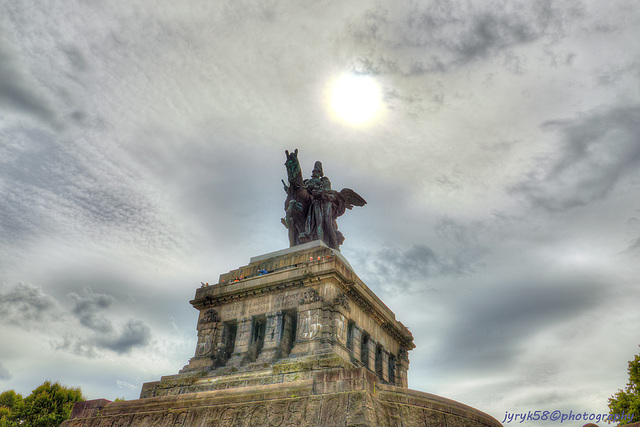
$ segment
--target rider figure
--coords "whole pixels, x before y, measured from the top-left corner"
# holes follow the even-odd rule
[[[306,220],[305,228],[305,232],[300,234],[300,241],[305,242],[318,239],[324,241],[328,246],[336,248],[341,244],[344,239],[341,233],[337,231],[337,224],[334,212],[334,205],[336,202],[336,191],[331,189],[331,184],[328,178],[324,176],[321,162],[317,161],[314,166],[311,178],[304,181],[306,187],[312,196],[312,200]]]

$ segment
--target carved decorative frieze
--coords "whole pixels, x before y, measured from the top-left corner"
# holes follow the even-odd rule
[[[196,299],[191,302],[196,308],[201,308],[213,305],[217,306],[254,297],[261,295],[266,295],[293,288],[298,288],[303,286],[303,281],[294,281],[292,282],[279,283],[262,287],[259,289],[246,290],[242,289],[234,292],[228,292],[223,295],[217,296],[208,295],[207,292],[211,292],[216,287],[207,287],[198,289],[198,291],[202,291],[204,293],[196,292]]]
[[[323,299],[314,288],[308,288],[304,293],[302,298],[299,300],[299,304],[301,305],[315,303],[313,302],[323,301]]]

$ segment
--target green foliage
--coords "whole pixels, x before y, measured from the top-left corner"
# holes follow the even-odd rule
[[[0,394],[0,427],[12,427],[19,426],[16,415],[17,408],[22,404],[22,396],[13,390],[9,390]]]
[[[640,421],[640,354],[635,356],[634,360],[630,361],[628,365],[629,381],[624,390],[620,390],[611,397],[608,404],[611,415],[617,415],[621,417],[619,425],[625,425],[631,422],[636,422]],[[633,414],[633,418],[629,422],[629,417]]]
[[[0,394],[0,407],[12,409],[23,399],[21,395],[17,393],[13,390],[9,390]]]
[[[45,381],[42,385],[36,388],[30,395],[23,399],[21,395],[16,393],[12,390],[0,394],[0,427],[12,427],[16,426],[33,427],[57,427],[65,420],[69,418],[74,404],[84,399],[79,388],[68,388],[56,383]]]

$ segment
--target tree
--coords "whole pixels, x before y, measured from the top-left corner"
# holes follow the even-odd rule
[[[0,395],[0,427],[12,427],[16,426],[35,427],[57,427],[70,416],[72,408],[75,403],[84,399],[79,388],[68,388],[56,383],[45,381],[42,385],[33,390],[31,394],[25,398],[11,390]]]
[[[620,423],[619,425],[625,425],[634,422],[640,421],[640,353],[632,360],[628,364],[629,381],[624,390],[620,390],[611,397],[608,404],[611,415],[616,416]],[[632,420],[629,419],[632,414],[633,416]]]
[[[18,426],[18,423],[16,419],[16,410],[21,404],[23,399],[21,395],[17,393],[13,390],[9,390],[0,394],[0,427],[11,427]]]

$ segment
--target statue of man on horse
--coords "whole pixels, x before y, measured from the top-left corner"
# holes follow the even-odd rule
[[[316,162],[310,179],[304,180],[297,156],[297,148],[293,153],[285,152],[287,158],[285,164],[288,176],[289,186],[283,181],[284,188],[287,195],[285,206],[286,216],[280,220],[289,231],[290,247],[316,240],[321,240],[330,247],[339,250],[339,246],[343,243],[344,237],[338,229],[337,222],[337,217],[343,215],[346,209],[350,209],[354,206],[364,206],[367,202],[353,190],[346,188],[339,192],[331,189],[331,182],[324,175],[321,161]]]

